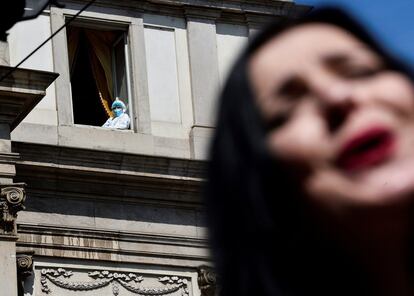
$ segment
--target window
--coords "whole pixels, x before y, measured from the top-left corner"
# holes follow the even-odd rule
[[[123,101],[127,107],[127,114],[129,111],[130,99],[128,61],[128,37],[125,30],[117,29],[99,28],[82,25],[73,25],[67,27],[67,36],[73,108],[74,123],[79,124],[97,126],[102,126],[109,117],[112,116],[111,106],[113,101],[118,97]]]

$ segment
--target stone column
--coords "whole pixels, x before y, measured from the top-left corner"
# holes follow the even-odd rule
[[[16,220],[18,211],[24,209],[23,205],[25,198],[24,184],[5,185],[0,185],[1,190],[0,193],[0,251],[0,286],[2,291],[7,291],[7,295],[14,296],[18,296],[17,287],[16,249],[17,233]]]
[[[190,136],[191,152],[193,158],[200,159],[204,159],[206,156],[205,148],[207,148],[210,137],[211,131],[215,121],[217,91],[219,90],[219,76],[218,59],[216,35],[216,25],[215,21],[219,16],[219,11],[211,10],[186,9],[188,43],[192,89],[194,123]]]
[[[15,175],[15,162],[18,158],[18,154],[11,152],[10,126],[6,123],[0,123],[0,184],[13,184],[13,179]]]
[[[26,197],[23,183],[13,183],[13,178],[15,175],[15,162],[18,158],[18,154],[12,153],[10,133],[26,116],[43,97],[46,93],[46,89],[56,78],[59,74],[42,71],[23,69],[17,69],[10,73],[11,67],[0,65],[0,78],[9,73],[0,83],[0,192],[0,293],[6,292],[8,296],[18,296],[16,257],[17,226],[16,221],[18,212],[24,209],[24,202]]]

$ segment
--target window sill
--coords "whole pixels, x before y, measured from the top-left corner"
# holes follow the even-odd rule
[[[133,133],[135,132],[131,129],[125,129],[107,128],[99,126],[84,125],[80,124],[74,124],[73,127],[87,129],[94,129],[104,131],[112,131],[126,133]]]
[[[56,126],[26,123],[21,123],[12,134],[12,141],[43,144],[57,146],[71,147],[84,149],[125,153],[186,159],[191,159],[189,139],[172,138],[162,137],[146,134],[136,133],[132,130],[117,130],[85,125],[66,125]]]

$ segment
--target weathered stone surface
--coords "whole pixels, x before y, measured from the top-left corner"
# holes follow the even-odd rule
[[[190,141],[192,157],[196,159],[205,160],[207,160],[209,155],[208,156],[209,151],[210,143],[211,142],[214,130],[213,128],[203,127],[199,127],[195,126],[194,128],[193,126],[190,136]]]
[[[17,252],[16,257],[17,270],[18,292],[18,296],[24,296],[25,287],[25,283],[27,278],[33,276],[33,253],[35,252]]]
[[[0,237],[0,283],[1,291],[3,292],[7,291],[7,295],[13,296],[17,296],[17,279],[16,256],[16,245],[15,240],[8,240],[4,237]]]
[[[40,100],[40,99],[44,97],[46,88],[57,78],[58,74],[50,72],[22,69],[15,69],[11,74],[12,67],[4,66],[0,66],[0,94],[0,123],[5,123],[9,125],[11,131],[20,123]]]
[[[17,213],[25,208],[23,204],[24,204],[26,198],[26,194],[24,189],[25,183],[21,183],[19,184],[14,184],[0,185],[0,214],[1,212],[0,221],[0,240],[1,236],[5,236],[16,237],[17,233],[16,222],[17,217]]]
[[[61,75],[49,92],[55,93],[44,104],[47,108],[34,114],[30,121],[23,122],[13,133],[11,139],[9,134],[45,92],[45,86],[57,76],[40,71],[22,70],[15,73],[0,86],[0,183],[26,182],[28,198],[25,211],[19,213],[17,238],[15,223],[9,223],[6,239],[11,239],[0,254],[0,266],[8,267],[12,257],[15,269],[15,243],[19,250],[32,251],[36,261],[35,272],[25,279],[24,291],[33,296],[82,294],[86,296],[115,295],[160,295],[211,296],[216,292],[214,276],[206,269],[210,259],[201,193],[204,182],[207,151],[214,127],[215,99],[221,76],[225,77],[225,63],[234,51],[233,41],[221,40],[228,34],[242,36],[245,42],[250,34],[274,17],[295,17],[306,9],[289,1],[234,0],[230,1],[192,0],[126,0],[120,1],[98,0],[78,20],[80,25],[114,28],[128,34],[127,56],[129,60],[131,83],[131,130],[117,131],[74,124],[68,61],[67,38],[64,32],[53,39],[50,50],[53,54],[47,62]],[[173,77],[158,71],[149,78],[148,67],[164,67],[155,57],[150,65],[148,50],[155,47],[158,39],[153,36],[152,44],[146,44],[145,30],[155,30],[165,37],[162,46],[169,47],[168,72],[177,71]],[[85,1],[68,1],[65,9],[54,7],[43,15],[43,29],[55,31],[83,5]],[[149,82],[159,76],[164,80],[171,77],[167,88],[149,91]],[[174,92],[174,104],[162,104],[168,100],[168,92]],[[154,113],[152,119],[150,108],[175,108]],[[3,269],[0,273],[0,280],[11,278]],[[7,283],[16,286],[15,277]],[[0,66],[0,74],[8,69]],[[164,87],[161,82],[156,88]]]
[[[217,286],[217,280],[216,275],[213,269],[209,266],[204,265],[198,267],[198,284],[201,291],[201,296],[212,296],[219,295],[218,293],[219,289]]]

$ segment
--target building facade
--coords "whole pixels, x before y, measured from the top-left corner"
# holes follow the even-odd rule
[[[64,8],[52,7],[34,20],[18,23],[10,31],[8,42],[9,63],[14,66],[39,44],[66,23],[70,23],[21,67],[35,73],[56,73],[60,76],[46,89],[43,99],[11,130],[9,155],[14,155],[12,163],[16,171],[11,174],[14,184],[26,183],[25,209],[18,212],[16,250],[19,263],[19,294],[35,296],[54,295],[192,295],[213,294],[211,284],[215,282],[208,269],[210,265],[202,201],[200,197],[208,143],[214,126],[215,98],[238,52],[257,29],[269,20],[298,17],[309,9],[289,1],[232,0],[228,1],[194,0],[98,0],[76,19],[71,19],[89,1],[62,1]],[[117,96],[126,103],[131,125],[129,129],[120,130],[101,127],[110,114],[110,104]]]

